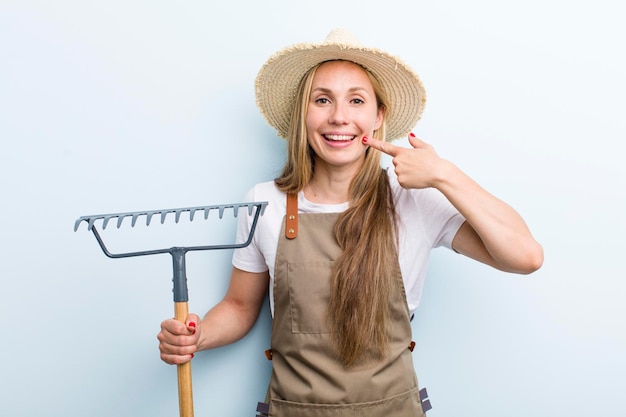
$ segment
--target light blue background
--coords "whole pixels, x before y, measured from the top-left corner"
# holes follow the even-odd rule
[[[237,202],[254,183],[272,179],[281,167],[285,147],[256,111],[253,93],[254,76],[268,56],[286,45],[303,41],[321,41],[332,27],[348,27],[368,46],[380,47],[400,56],[421,74],[430,97],[426,112],[414,132],[488,189],[517,208],[545,248],[545,266],[529,278],[500,273],[444,250],[434,251],[423,299],[414,324],[417,347],[414,355],[420,382],[428,388],[434,407],[429,417],[490,416],[622,416],[626,364],[624,231],[626,176],[623,147],[626,132],[624,29],[617,2],[546,0],[508,2],[491,0],[298,2],[290,1],[111,1],[107,2],[0,0],[0,204],[2,280],[0,364],[0,415],[5,416],[178,416],[175,369],[159,361],[156,336],[161,320],[173,315],[169,256],[116,260],[106,258],[84,226],[74,234],[73,223],[80,215]],[[250,417],[264,393],[271,366],[262,356],[269,343],[269,317],[266,309],[251,334],[238,344],[197,355],[193,362],[195,415]],[[201,314],[220,299],[226,289],[231,251],[188,255],[190,309]],[[219,222],[195,222],[164,229],[163,239],[173,246],[177,231],[192,239],[230,242],[234,228],[228,217]],[[109,235],[145,248],[155,242],[139,227]]]

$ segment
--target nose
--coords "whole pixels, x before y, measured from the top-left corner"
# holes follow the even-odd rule
[[[332,124],[340,125],[348,123],[349,119],[347,110],[343,104],[339,103],[335,103],[330,113],[329,118],[329,122]]]

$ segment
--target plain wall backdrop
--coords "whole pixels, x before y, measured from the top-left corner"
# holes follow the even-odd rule
[[[272,53],[292,43],[322,41],[333,27],[347,27],[368,46],[384,48],[412,65],[424,80],[429,99],[423,118],[413,131],[490,191],[516,207],[545,248],[545,267],[529,277],[502,273],[442,249],[434,251],[422,301],[414,321],[415,364],[421,384],[427,387],[434,407],[429,417],[490,416],[621,416],[626,364],[624,233],[626,174],[623,146],[626,135],[624,30],[618,2],[549,0],[518,2],[488,0],[299,2],[287,1],[58,1],[0,0],[0,254],[2,264],[0,370],[0,416],[37,416],[177,416],[176,369],[160,362],[156,337],[161,320],[172,316],[172,263],[167,255],[119,260],[106,259],[84,226],[74,233],[74,221],[81,215],[239,202],[252,184],[274,178],[283,164],[285,147],[255,108],[253,85],[257,71]],[[266,308],[251,333],[237,344],[196,355],[193,361],[195,415],[250,417],[264,395],[271,365],[262,354],[269,345],[270,317]],[[187,259],[191,311],[202,314],[221,299],[227,287],[231,250],[190,254]],[[173,247],[181,239],[230,243],[235,229],[231,216],[221,220],[166,222],[161,238]],[[141,226],[109,230],[112,241],[147,249],[157,241]]]

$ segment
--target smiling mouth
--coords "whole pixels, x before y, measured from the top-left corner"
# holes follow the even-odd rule
[[[353,135],[334,135],[331,134],[327,135],[323,135],[324,138],[329,141],[338,142],[345,142],[352,141],[352,140],[357,137]]]

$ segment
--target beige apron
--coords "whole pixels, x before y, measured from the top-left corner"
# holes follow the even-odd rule
[[[391,266],[397,271],[397,285],[391,296],[391,335],[389,355],[381,361],[347,369],[337,360],[331,335],[327,326],[326,313],[330,291],[331,267],[341,252],[333,234],[333,227],[338,217],[337,213],[291,215],[283,224],[277,249],[273,290],[274,298],[274,313],[271,342],[272,375],[268,392],[269,407],[263,403],[258,404],[260,415],[275,417],[423,417],[430,406],[425,390],[419,391],[411,354],[412,349],[410,319],[399,264]],[[297,213],[297,199],[292,198],[287,213]]]

